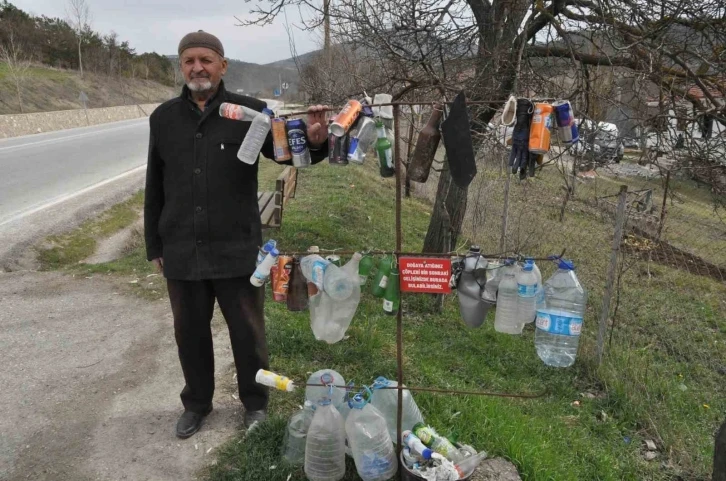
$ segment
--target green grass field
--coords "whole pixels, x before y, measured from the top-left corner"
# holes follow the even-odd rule
[[[498,334],[492,328],[493,312],[482,329],[469,330],[461,323],[456,295],[446,297],[443,312],[437,314],[432,297],[425,295],[403,295],[405,381],[408,385],[518,393],[547,393],[533,400],[418,393],[415,397],[427,421],[441,432],[514,462],[525,480],[709,480],[714,433],[726,413],[726,286],[711,279],[636,258],[627,259],[614,334],[602,366],[595,365],[595,338],[612,238],[612,221],[578,200],[570,201],[564,221],[559,223],[559,177],[549,170],[536,181],[513,186],[509,240],[538,255],[566,250],[590,296],[578,362],[570,369],[547,368],[536,356],[531,325],[521,337]],[[297,197],[286,206],[281,229],[267,234],[277,239],[282,250],[304,250],[312,244],[325,249],[394,249],[394,183],[380,178],[371,162],[364,167],[334,167],[324,164],[300,172]],[[315,340],[310,329],[308,313],[293,313],[269,299],[266,305],[267,333],[272,369],[300,381],[319,368],[333,368],[360,386],[380,375],[395,377],[395,318],[384,314],[380,301],[366,292],[345,340],[332,346]],[[287,466],[279,455],[287,418],[303,401],[303,394],[272,392],[269,421],[246,438],[242,432],[219,450],[216,463],[202,474],[209,481],[305,480],[303,469]],[[468,225],[464,236],[492,252],[498,241],[501,192],[493,190],[488,193],[476,229]],[[429,220],[431,204],[421,199],[403,200],[404,250],[420,250]],[[103,272],[141,275],[151,271],[140,245],[119,261],[92,267],[53,263],[48,265]],[[261,189],[279,173],[279,167],[269,162],[261,163]],[[658,446],[657,459],[645,461],[643,441],[652,438]],[[472,196],[489,181],[500,182],[483,171],[472,187]],[[350,462],[345,480],[358,479]],[[541,266],[545,279],[554,269],[544,262]]]

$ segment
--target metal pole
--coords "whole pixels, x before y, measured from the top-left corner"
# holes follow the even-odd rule
[[[400,118],[400,108],[397,104],[393,106],[394,126],[394,159],[395,165],[396,199],[395,211],[396,225],[396,251],[400,252],[402,248],[401,207],[401,174],[402,164],[399,152],[400,142],[400,126],[399,122]],[[397,313],[397,321],[396,325],[397,329],[396,337],[397,349],[397,380],[398,386],[403,386],[403,352],[402,303],[399,303],[399,307]],[[397,415],[397,457],[400,457],[402,446],[403,391],[399,388],[398,392]]]
[[[500,252],[505,252],[505,244],[508,219],[509,195],[511,180],[511,172],[508,166],[505,166],[506,171],[507,175],[505,186],[504,197],[504,203],[502,217],[501,231],[499,247]]]
[[[608,269],[605,293],[604,293],[602,309],[600,314],[599,327],[597,342],[597,349],[598,365],[601,365],[604,352],[604,342],[609,314],[610,305],[615,278],[617,265],[617,259],[622,239],[628,186],[623,184],[620,189],[615,221],[615,227],[610,262]]]

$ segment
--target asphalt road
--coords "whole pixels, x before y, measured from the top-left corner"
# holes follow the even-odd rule
[[[8,139],[0,141],[0,227],[31,213],[58,203],[79,192],[145,165],[148,146],[148,118],[132,120]]]

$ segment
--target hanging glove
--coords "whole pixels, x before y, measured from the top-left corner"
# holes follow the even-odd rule
[[[529,135],[533,109],[533,105],[531,101],[527,99],[518,99],[516,111],[516,123],[513,130],[512,137],[512,150],[510,155],[509,164],[513,174],[519,171],[524,171],[525,175],[528,167],[529,157]]]

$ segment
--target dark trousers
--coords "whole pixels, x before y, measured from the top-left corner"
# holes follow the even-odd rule
[[[167,283],[174,320],[175,338],[186,384],[181,393],[181,399],[185,409],[197,412],[205,412],[212,403],[214,388],[214,361],[211,322],[216,298],[228,326],[237,375],[240,400],[248,411],[265,409],[268,401],[268,388],[255,383],[255,374],[260,369],[268,369],[268,354],[265,336],[264,313],[264,289],[252,286],[248,277],[238,278],[192,281],[167,279]]]

